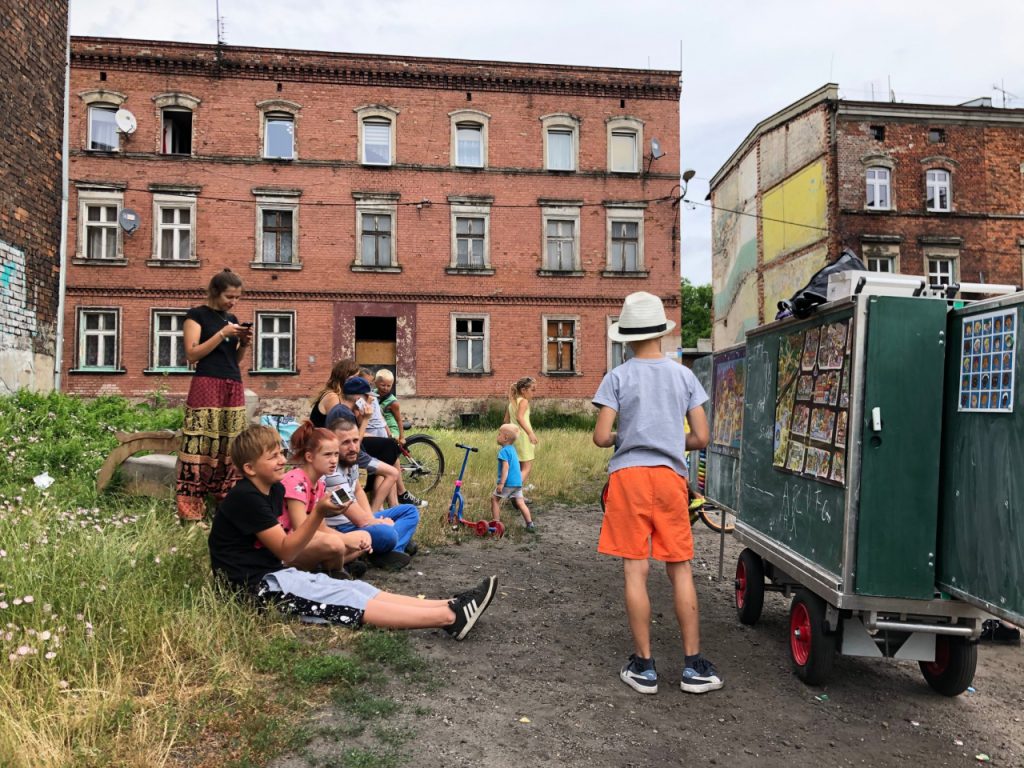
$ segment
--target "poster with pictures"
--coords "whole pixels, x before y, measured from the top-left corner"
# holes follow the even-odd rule
[[[1017,327],[1017,314],[1015,309],[991,312],[962,319],[962,338],[958,411],[1012,413],[1014,406],[1015,367]]]
[[[851,320],[846,319],[785,336],[779,342],[773,465],[779,470],[813,477],[830,484],[845,485],[845,460],[847,439],[851,357],[853,332]]]
[[[745,347],[716,355],[713,362],[713,399],[711,451],[727,455],[738,456],[742,437],[743,404],[745,384]]]

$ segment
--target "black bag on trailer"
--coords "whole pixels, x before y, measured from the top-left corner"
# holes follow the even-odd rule
[[[828,282],[829,276],[840,272],[854,270],[865,271],[866,267],[858,256],[849,249],[844,249],[839,258],[824,267],[812,276],[808,284],[794,294],[790,299],[778,302],[778,312],[775,319],[780,319],[791,316],[802,318],[808,317],[816,306],[826,303]]]

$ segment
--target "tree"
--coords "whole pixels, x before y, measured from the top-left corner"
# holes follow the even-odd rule
[[[711,313],[713,293],[711,284],[695,285],[684,277],[681,283],[681,343],[683,348],[693,348],[697,346],[697,340],[701,338],[711,338]]]

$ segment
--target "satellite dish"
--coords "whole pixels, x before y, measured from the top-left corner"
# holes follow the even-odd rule
[[[115,115],[115,122],[118,128],[122,133],[129,134],[134,133],[137,127],[137,121],[133,113],[125,109],[118,109]]]
[[[658,159],[666,154],[661,150],[660,143],[657,138],[652,138],[650,143],[651,147],[651,155],[653,159]]]
[[[125,208],[120,213],[118,219],[119,224],[124,231],[128,234],[132,234],[138,228],[139,222],[139,216],[133,209]]]

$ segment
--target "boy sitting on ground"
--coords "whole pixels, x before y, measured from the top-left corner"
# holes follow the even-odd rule
[[[502,499],[508,499],[520,512],[524,519],[526,532],[535,532],[535,527],[523,493],[520,463],[514,446],[520,429],[515,424],[504,424],[499,429],[496,443],[500,446],[497,456],[497,484],[491,498],[492,519],[496,522],[500,520],[500,508]]]
[[[450,600],[426,600],[385,592],[364,582],[334,579],[322,573],[308,573],[289,566],[300,555],[326,516],[345,511],[325,495],[298,528],[287,533],[278,521],[285,495],[281,482],[286,466],[278,432],[267,426],[250,426],[235,438],[230,448],[231,460],[243,476],[219,506],[212,525],[208,544],[214,573],[233,588],[254,598],[259,606],[275,606],[280,612],[300,616],[309,621],[357,627],[364,624],[393,629],[442,628],[457,640],[463,640],[493,599],[497,581],[494,575]]]

